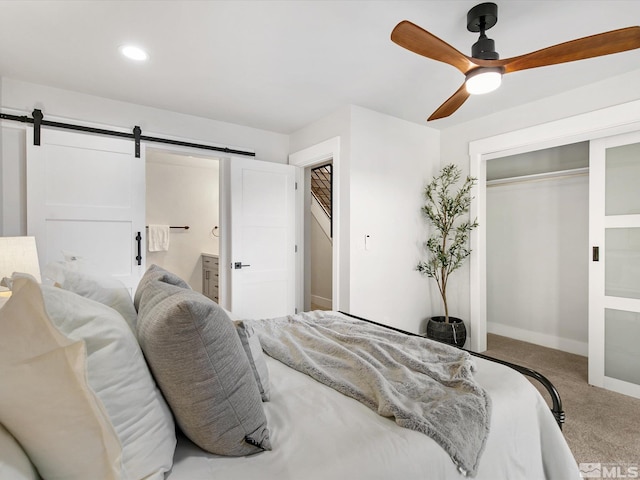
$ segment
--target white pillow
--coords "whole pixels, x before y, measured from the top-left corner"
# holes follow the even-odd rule
[[[54,262],[47,265],[42,275],[52,280],[63,289],[68,290],[108,306],[118,311],[130,326],[134,334],[137,314],[130,291],[122,282],[111,276],[95,274],[80,270],[76,263]]]
[[[5,480],[39,480],[40,478],[35,468],[24,451],[12,435],[0,424],[0,479]]]
[[[0,365],[3,381],[8,380],[7,388],[0,390],[0,420],[20,442],[44,478],[85,479],[90,478],[161,479],[171,467],[176,440],[172,416],[150,374],[139,347],[128,325],[116,311],[99,303],[55,287],[39,286],[30,281],[21,279],[15,281],[13,295],[0,312]]]
[[[120,477],[121,448],[102,403],[98,402],[87,381],[86,354],[85,343],[66,338],[54,327],[46,312],[40,288],[37,284],[26,279],[16,279],[13,285],[13,294],[0,311],[0,376],[3,386],[0,390],[0,422],[7,428],[23,447],[44,478],[86,479],[91,478],[115,479]]]

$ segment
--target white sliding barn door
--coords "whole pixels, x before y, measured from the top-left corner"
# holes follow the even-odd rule
[[[592,247],[589,277],[589,383],[640,398],[640,132],[591,141],[590,153],[590,240]]]
[[[237,158],[230,160],[229,188],[230,208],[230,265],[231,289],[230,294],[231,302],[230,308],[238,318],[271,318],[295,313],[296,284],[295,279],[295,166]]]
[[[28,234],[36,237],[41,267],[64,258],[63,251],[82,257],[97,273],[114,275],[132,290],[136,287],[144,268],[145,246],[145,179],[144,146],[141,146],[141,158],[135,158],[133,140],[66,131],[42,129],[40,146],[33,146],[33,128],[27,128],[27,218]],[[138,262],[138,242],[135,238],[140,231],[141,258]]]

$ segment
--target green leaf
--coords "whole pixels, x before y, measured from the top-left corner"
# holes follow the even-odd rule
[[[421,209],[422,213],[432,227],[432,232],[424,243],[424,247],[427,254],[427,260],[419,262],[416,267],[417,271],[426,276],[436,280],[447,312],[446,288],[449,274],[461,267],[466,259],[470,256],[471,251],[468,247],[469,233],[478,226],[477,219],[472,222],[464,217],[468,214],[472,202],[471,192],[476,183],[476,178],[467,176],[461,186],[455,191],[455,186],[459,184],[462,176],[460,168],[452,163],[443,167],[438,175],[433,178],[424,188],[424,196],[425,202]]]

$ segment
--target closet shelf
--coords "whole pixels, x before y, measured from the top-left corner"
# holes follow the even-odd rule
[[[583,168],[578,168],[574,169],[550,172],[513,177],[491,180],[487,180],[486,183],[487,187],[492,186],[509,184],[514,183],[537,181],[559,178],[584,175],[588,175],[589,171],[588,166]]]

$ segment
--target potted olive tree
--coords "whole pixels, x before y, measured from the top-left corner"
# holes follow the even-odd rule
[[[416,268],[421,274],[435,279],[444,305],[444,316],[431,317],[427,324],[427,337],[462,347],[466,339],[466,328],[461,319],[450,316],[447,298],[447,286],[451,273],[460,268],[471,252],[468,246],[469,234],[477,225],[477,221],[471,222],[467,217],[472,198],[470,192],[476,182],[475,178],[468,176],[456,192],[455,188],[461,178],[461,169],[452,163],[443,167],[441,171],[424,189],[425,205],[420,209],[433,228],[433,232],[424,244],[428,259],[419,262]]]

